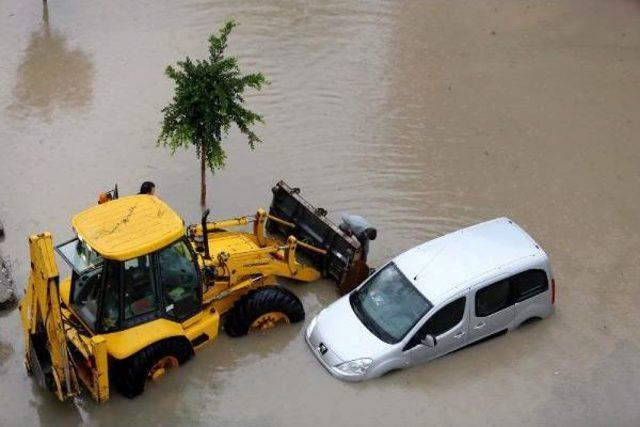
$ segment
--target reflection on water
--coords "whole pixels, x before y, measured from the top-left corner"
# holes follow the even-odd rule
[[[13,347],[10,343],[6,343],[0,340],[0,368],[1,368],[13,353]]]
[[[68,46],[65,36],[60,32],[51,28],[47,3],[43,1],[43,10],[42,27],[32,33],[24,58],[17,70],[18,75],[14,89],[14,102],[8,107],[12,112],[21,115],[34,113],[39,114],[49,119],[55,108],[78,108],[86,105],[92,99],[92,83],[94,72],[94,67],[88,55],[79,49],[73,49]]]

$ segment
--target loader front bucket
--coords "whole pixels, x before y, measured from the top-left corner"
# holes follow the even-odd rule
[[[301,196],[299,189],[289,187],[284,181],[280,181],[272,188],[273,198],[268,215],[279,218],[293,225],[293,227],[280,221],[268,219],[265,227],[269,233],[279,235],[285,238],[292,235],[300,241],[326,251],[326,255],[298,246],[313,264],[324,276],[335,280],[341,294],[345,294],[357,286],[368,276],[369,268],[366,264],[366,255],[362,244],[355,236],[344,231],[326,218],[326,211],[320,208],[316,208]]]

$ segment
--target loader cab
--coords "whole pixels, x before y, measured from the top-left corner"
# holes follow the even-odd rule
[[[87,248],[87,244],[78,238],[58,246],[58,252],[72,268],[72,273],[69,297],[69,307],[90,330],[96,333],[109,333],[130,328],[162,317],[181,323],[201,310],[202,289],[196,261],[196,257],[186,239],[182,238],[155,252],[123,261],[105,259],[98,253]]]
[[[180,323],[201,311],[202,290],[200,274],[196,255],[185,236],[183,222],[168,206],[154,196],[146,195],[136,195],[115,200],[83,211],[72,220],[77,237],[58,246],[56,250],[72,269],[72,274],[68,301],[70,309],[88,329],[95,333],[109,333],[127,329],[162,317]]]

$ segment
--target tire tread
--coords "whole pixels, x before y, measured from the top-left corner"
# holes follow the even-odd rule
[[[305,315],[303,305],[297,296],[290,291],[280,286],[267,286],[253,290],[236,302],[234,306],[225,317],[225,330],[229,336],[236,337],[242,336],[247,334],[253,321],[261,315],[273,311],[282,312],[288,316],[290,323],[296,323],[304,320]]]
[[[152,366],[163,357],[168,356],[172,356],[177,358],[180,366],[185,362],[193,355],[193,349],[185,338],[169,338],[152,344],[119,363],[116,372],[116,385],[119,392],[130,399],[142,394],[146,384],[148,373]]]

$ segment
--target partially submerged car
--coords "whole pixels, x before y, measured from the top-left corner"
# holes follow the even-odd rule
[[[331,374],[342,380],[357,381],[378,377],[388,372],[431,360],[485,338],[512,330],[528,320],[547,317],[552,313],[555,300],[555,284],[547,254],[525,231],[508,218],[499,218],[463,229],[430,241],[409,250],[387,263],[355,289],[320,312],[307,326],[305,338],[314,355]]]

